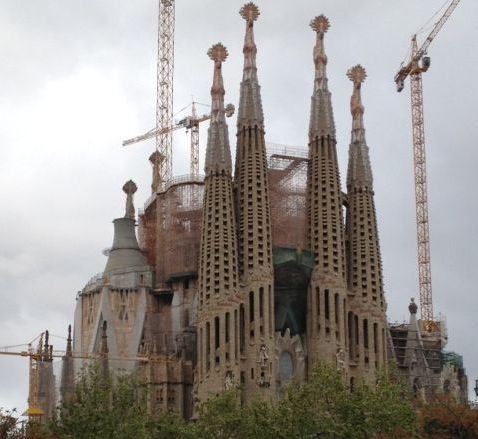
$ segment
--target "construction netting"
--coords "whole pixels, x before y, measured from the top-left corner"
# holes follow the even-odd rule
[[[197,273],[198,267],[202,221],[202,209],[204,190],[203,177],[199,176],[185,175],[186,176],[175,177],[166,187],[165,191],[157,195],[157,233],[158,241],[157,248],[156,269],[157,283],[159,287],[163,286],[174,277],[191,275]]]
[[[268,143],[267,148],[269,172],[269,184],[273,242],[274,246],[297,248],[306,248],[306,229],[307,225],[306,208],[306,186],[307,182],[308,154],[307,148],[293,147],[276,144]]]
[[[202,222],[202,211],[204,191],[204,181],[202,176],[185,175],[176,177],[168,184],[163,192],[149,199],[140,215],[140,243],[148,258],[148,263],[156,268],[157,287],[162,288],[175,277],[185,277],[197,273],[200,247],[200,237]],[[267,143],[267,151],[269,171],[269,183],[273,241],[274,246],[294,248],[306,248],[306,211],[307,149]]]

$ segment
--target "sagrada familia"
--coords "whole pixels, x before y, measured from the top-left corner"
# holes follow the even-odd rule
[[[377,372],[394,358],[416,392],[429,392],[430,386],[441,387],[448,378],[448,388],[462,398],[467,386],[462,364],[445,369],[442,361],[433,366],[435,351],[441,354],[443,334],[425,341],[416,318],[417,306],[410,304],[411,324],[390,326],[387,322],[372,170],[365,135],[361,89],[367,75],[359,64],[346,73],[351,82],[352,125],[345,194],[341,187],[332,99],[328,86],[324,40],[330,24],[324,15],[317,16],[310,24],[316,38],[313,50],[314,78],[309,120],[308,151],[266,151],[264,117],[256,61],[257,50],[254,38],[254,24],[260,15],[257,7],[250,2],[239,11],[245,22],[244,65],[237,119],[234,173],[225,114],[222,68],[229,54],[222,44],[212,46],[208,54],[213,63],[212,108],[205,162],[205,178],[176,178],[159,188],[153,183],[153,193],[138,216],[139,241],[135,232],[136,221],[133,197],[137,186],[130,180],[123,189],[127,195],[125,216],[114,220],[114,240],[103,272],[90,280],[77,296],[73,336],[64,359],[61,388],[63,399],[72,394],[75,369],[74,352],[98,353],[114,369],[138,370],[148,383],[151,410],[171,409],[190,419],[197,404],[232,387],[240,385],[243,402],[259,397],[276,400],[286,384],[292,380],[305,380],[319,361],[335,366],[351,389],[360,382],[375,383]]]

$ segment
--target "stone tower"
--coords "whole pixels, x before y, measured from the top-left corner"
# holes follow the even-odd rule
[[[347,274],[348,288],[351,294],[348,321],[350,340],[349,352],[350,372],[353,377],[373,382],[376,370],[384,366],[386,359],[386,342],[385,338],[386,322],[381,260],[374,200],[373,180],[363,120],[364,109],[361,97],[361,87],[366,77],[366,73],[362,66],[358,65],[349,70],[347,75],[353,83],[353,93],[351,99],[352,129],[347,179],[347,190],[348,204],[346,226],[347,244]]]
[[[197,397],[201,402],[235,384],[239,373],[239,339],[237,330],[239,322],[238,271],[236,221],[234,212],[232,170],[228,132],[224,112],[224,89],[222,73],[222,64],[226,59],[228,54],[226,48],[220,43],[213,46],[207,53],[214,62],[214,77],[211,91],[212,109],[205,163],[205,186],[199,269],[198,310],[197,322],[198,334]]]
[[[315,68],[314,89],[311,104],[309,135],[309,160],[307,192],[308,238],[310,250],[316,255],[308,292],[307,334],[308,358],[309,369],[318,360],[334,363],[339,357],[342,365],[346,349],[345,318],[346,312],[345,247],[342,204],[343,200],[337,159],[335,127],[331,99],[326,72],[327,57],[324,48],[324,36],[329,27],[329,20],[323,14],[311,21],[311,28],[318,34],[313,53]]]
[[[239,12],[246,23],[246,28],[243,52],[244,56],[243,77],[240,88],[240,98],[237,125],[237,144],[235,174],[236,208],[238,231],[238,242],[241,303],[240,308],[240,331],[241,383],[244,387],[244,397],[248,398],[253,395],[262,395],[272,398],[275,394],[275,368],[272,359],[274,352],[274,319],[273,286],[272,242],[267,165],[264,134],[264,121],[259,83],[257,75],[256,58],[257,50],[254,39],[253,26],[260,13],[258,7],[252,3],[246,3]]]

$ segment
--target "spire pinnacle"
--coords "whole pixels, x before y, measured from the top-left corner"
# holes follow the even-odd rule
[[[212,105],[212,111],[211,124],[219,121],[224,120],[224,98],[225,92],[222,74],[222,63],[228,58],[228,52],[225,46],[219,43],[212,46],[208,51],[208,55],[215,65],[214,70],[213,84],[211,89]]]
[[[349,153],[349,166],[347,178],[347,186],[354,184],[360,186],[368,186],[371,188],[373,181],[368,149],[365,138],[365,131],[363,117],[364,111],[364,107],[362,103],[361,92],[361,88],[367,76],[366,71],[361,65],[357,65],[347,70],[347,76],[353,83],[353,91],[350,102],[352,118],[352,128],[351,141]]]
[[[317,36],[316,44],[314,50],[315,76],[315,84],[317,89],[327,90],[327,85],[326,66],[328,61],[324,47],[324,36],[330,27],[330,23],[327,17],[323,15],[319,15],[310,22],[310,27],[316,32]]]
[[[214,63],[214,72],[213,83],[211,89],[211,96],[212,100],[211,109],[211,115],[205,166],[207,176],[212,172],[218,172],[225,171],[230,174],[232,169],[231,164],[230,150],[227,127],[225,120],[224,98],[225,92],[222,73],[222,63],[228,58],[228,52],[225,46],[221,43],[217,43],[210,48],[207,53],[209,57]]]
[[[330,23],[327,17],[323,15],[319,15],[310,22],[310,27],[317,33],[316,42],[313,51],[313,57],[315,68],[314,90],[312,98],[311,116],[309,130],[309,138],[312,142],[316,137],[327,136],[335,139],[335,126],[331,101],[331,96],[329,91],[326,70],[328,59],[325,53],[324,42],[324,36],[330,27]]]
[[[347,77],[353,82],[354,86],[353,93],[351,99],[351,113],[353,118],[352,139],[352,143],[359,142],[365,142],[365,132],[363,120],[364,108],[361,97],[361,86],[367,76],[365,69],[361,65],[357,65],[347,70]]]
[[[245,126],[263,126],[263,115],[260,91],[260,87],[258,82],[256,61],[257,49],[254,38],[254,23],[258,18],[260,14],[259,8],[253,2],[249,2],[240,9],[239,13],[246,22],[246,27],[243,50],[244,57],[243,78],[241,83],[240,96],[240,100],[237,123],[238,127]]]
[[[252,78],[257,79],[256,56],[257,52],[257,48],[254,40],[253,25],[258,18],[260,14],[258,7],[254,3],[250,2],[243,6],[240,11],[240,15],[246,22],[246,31],[243,51],[244,55],[244,65],[243,80],[251,79]]]
[[[133,196],[136,191],[137,191],[137,186],[131,179],[124,184],[123,189],[127,196],[126,201],[125,218],[135,219],[135,210],[133,200]]]
[[[66,349],[66,354],[67,356],[71,356],[72,352],[72,334],[71,325],[72,324],[68,325],[68,333]]]

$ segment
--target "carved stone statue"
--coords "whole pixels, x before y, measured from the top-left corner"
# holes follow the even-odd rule
[[[266,345],[261,345],[259,350],[258,357],[258,363],[262,369],[266,369],[269,358],[267,347]]]
[[[233,388],[234,386],[234,376],[232,372],[233,371],[227,371],[225,377],[224,384],[225,390],[229,390]]]

